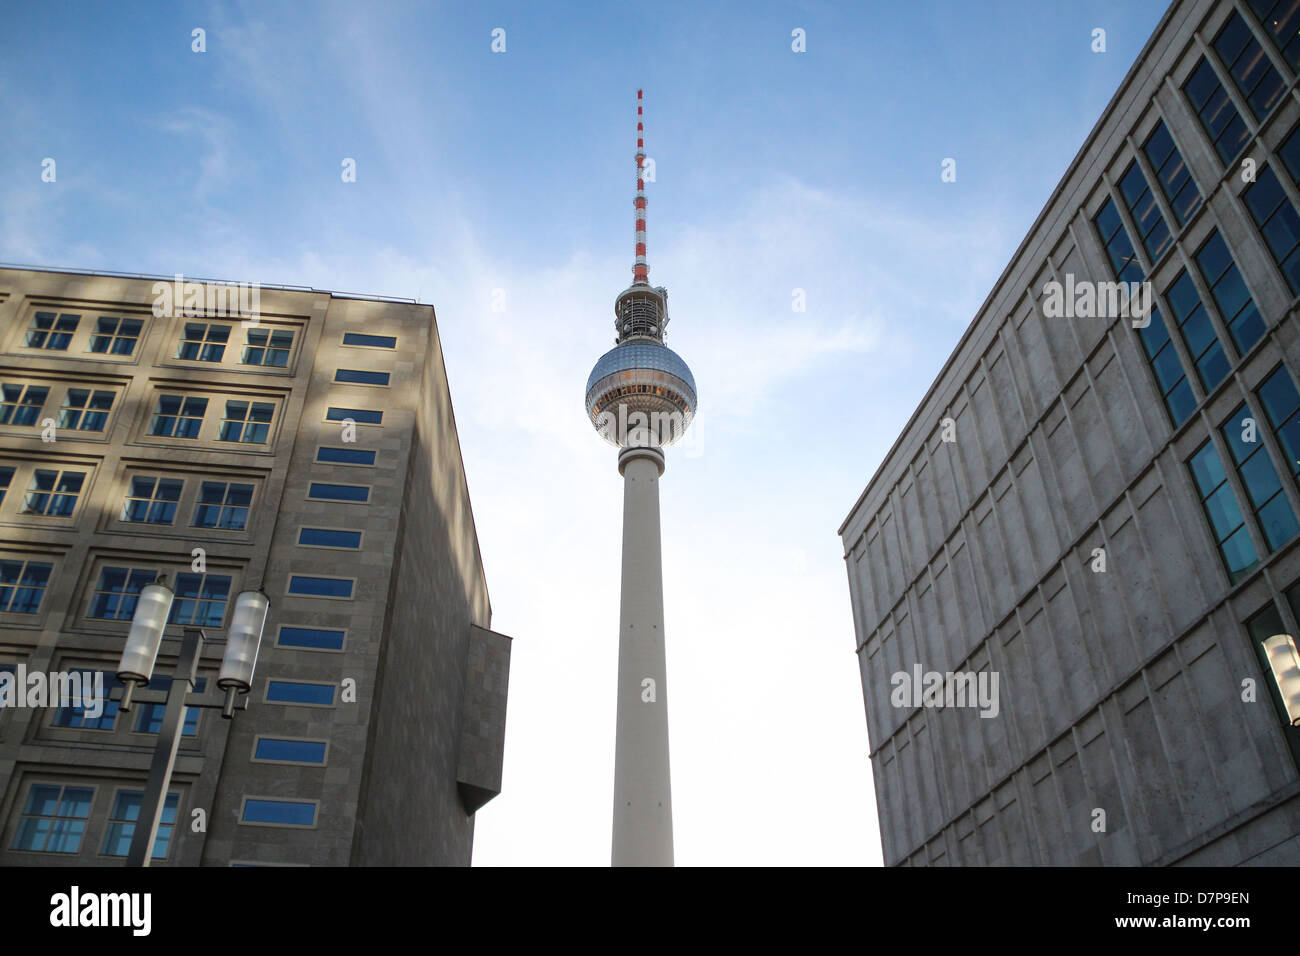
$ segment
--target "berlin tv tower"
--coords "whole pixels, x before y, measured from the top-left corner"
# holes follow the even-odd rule
[[[613,866],[672,866],[673,847],[658,481],[666,468],[663,447],[679,439],[690,425],[697,403],[694,379],[688,365],[663,342],[668,321],[667,288],[649,286],[646,247],[642,91],[638,89],[635,218],[635,260],[632,284],[614,300],[616,346],[598,360],[587,382],[586,405],[589,418],[602,437],[619,448],[618,469],[624,480],[624,495],[612,861]]]

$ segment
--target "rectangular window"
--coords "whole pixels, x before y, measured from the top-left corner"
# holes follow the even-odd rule
[[[1262,336],[1265,330],[1263,322],[1242,277],[1233,260],[1231,254],[1217,230],[1210,237],[1195,256],[1202,275],[1212,294],[1240,355],[1245,355]]]
[[[157,734],[161,732],[166,707],[165,703],[143,703],[135,705],[140,708],[133,731],[138,733]],[[191,737],[197,736],[197,731],[201,710],[196,707],[186,707],[181,734]],[[172,678],[155,675],[150,681],[150,690],[156,689],[165,693],[169,691]],[[206,678],[196,678],[193,691],[200,694],[206,691]]]
[[[1184,91],[1198,115],[1205,130],[1222,160],[1227,163],[1239,153],[1249,140],[1250,134],[1208,60],[1203,57],[1184,86]]]
[[[1292,379],[1285,367],[1279,367],[1258,387],[1257,394],[1263,406],[1270,426],[1296,480],[1300,483],[1300,396]]]
[[[164,394],[159,396],[158,405],[153,417],[149,434],[154,436],[193,439],[198,439],[208,402],[207,398]]]
[[[47,387],[29,385],[5,384],[0,387],[0,424],[18,426],[31,426],[37,424],[49,391]]]
[[[174,598],[167,623],[203,627],[220,627],[223,621],[232,579],[224,575],[191,573],[186,572],[175,575]]]
[[[334,381],[338,383],[370,385],[375,386],[388,386],[390,382],[390,373],[386,372],[340,368],[336,370]]]
[[[246,343],[241,360],[243,364],[267,367],[283,368],[287,367],[294,337],[294,330],[248,329]]]
[[[395,349],[397,340],[395,336],[388,336],[357,333],[345,333],[343,336],[342,345],[349,346],[388,349]]]
[[[1248,0],[1248,4],[1252,9],[1272,41],[1293,71],[1300,69],[1300,4],[1293,0]]]
[[[1300,127],[1297,127],[1277,149],[1277,155],[1282,161],[1294,183],[1300,184]],[[1300,3],[1296,6],[1300,10]]]
[[[320,706],[333,706],[335,695],[335,685],[328,684],[275,680],[269,680],[266,701],[271,702]]]
[[[131,568],[104,566],[101,570],[99,579],[92,593],[89,617],[100,619],[129,621],[134,613],[139,594],[143,587],[154,582],[158,576],[157,569]]]
[[[24,339],[24,347],[58,351],[67,351],[79,324],[80,315],[74,314],[58,314],[47,312],[36,312]]]
[[[87,713],[87,701],[88,693],[93,687],[95,671],[81,671],[81,697],[56,710],[52,720],[52,726],[68,729],[110,731],[114,730],[116,717],[118,713],[118,703],[111,699],[113,689],[122,687],[114,673],[104,672],[102,677],[105,700],[100,704],[92,703],[91,709],[98,713],[97,717]]]
[[[1178,149],[1164,123],[1160,121],[1146,141],[1143,150],[1156,174],[1162,190],[1180,225],[1185,224],[1202,204],[1201,195]]]
[[[266,443],[275,406],[271,403],[228,400],[225,406],[225,412],[220,428],[218,440],[231,442],[254,443]]]
[[[1260,422],[1243,402],[1220,428],[1227,443],[1257,522],[1271,550],[1276,550],[1293,537],[1300,529],[1261,436],[1263,430]]]
[[[31,614],[37,613],[46,590],[53,565],[49,563],[18,560],[0,560],[0,612]]]
[[[288,593],[292,595],[329,597],[351,599],[353,595],[354,583],[353,579],[299,575],[290,576]]]
[[[1293,293],[1300,294],[1300,217],[1271,167],[1265,167],[1257,173],[1256,181],[1243,192],[1244,201]]]
[[[143,328],[143,320],[127,318],[101,316],[97,320],[94,331],[91,335],[87,350],[93,353],[129,356],[133,354]]]
[[[1256,118],[1261,121],[1280,100],[1285,89],[1285,85],[1243,17],[1234,11],[1214,41],[1213,46]]]
[[[177,350],[176,358],[189,361],[218,362],[222,361],[231,330],[229,325],[197,323],[185,323],[183,336]]]
[[[314,650],[340,651],[344,648],[345,631],[336,629],[304,627],[281,625],[277,640],[277,646]]]
[[[108,821],[102,853],[109,856],[127,856],[140,815],[142,799],[142,791],[118,791]],[[151,859],[166,859],[179,805],[179,793],[169,793],[164,803],[162,818],[155,837],[151,855]]]
[[[0,467],[0,502],[2,502],[7,491],[11,485],[15,470],[13,467]]]
[[[241,531],[246,529],[253,491],[253,486],[249,484],[205,481],[200,488],[192,523],[194,527]]]
[[[183,487],[183,480],[145,476],[132,476],[120,519],[127,522],[169,525],[173,523]]]
[[[32,784],[10,849],[21,851],[74,854],[78,852],[89,816],[94,794],[93,788],[40,784]]]
[[[1237,583],[1259,564],[1258,557],[1240,509],[1228,481],[1221,459],[1212,442],[1206,442],[1191,458],[1188,463],[1213,534],[1232,583]]]
[[[33,473],[32,479],[22,507],[23,514],[51,517],[69,517],[74,513],[85,478],[85,472],[36,469]]]
[[[383,411],[340,407],[329,407],[326,416],[327,420],[334,421],[341,421],[349,419],[361,424],[382,424]]]
[[[332,500],[359,503],[366,503],[369,499],[371,489],[367,486],[314,482],[309,485],[308,498],[313,499]]]
[[[350,464],[371,466],[376,463],[376,452],[372,450],[367,450],[352,448],[321,446],[317,451],[316,462],[321,463]]]
[[[1207,394],[1213,391],[1227,376],[1230,366],[1190,275],[1184,270],[1165,292],[1165,296],[1189,352],[1192,356],[1201,382]]]
[[[259,761],[302,764],[302,763],[324,765],[326,761],[327,742],[321,741],[297,740],[267,737],[257,737],[255,744],[253,759]]]
[[[298,544],[304,546],[349,549],[360,549],[363,532],[358,531],[304,527],[299,532]]]
[[[101,432],[105,429],[109,414],[113,406],[115,395],[114,391],[70,388],[67,393],[56,425],[61,429],[93,431]]]
[[[1135,160],[1119,182],[1119,190],[1137,227],[1149,261],[1155,264],[1173,243],[1172,237],[1139,164]]]
[[[281,826],[310,827],[314,825],[316,816],[316,804],[311,802],[265,799],[246,798],[241,815],[241,822]]]

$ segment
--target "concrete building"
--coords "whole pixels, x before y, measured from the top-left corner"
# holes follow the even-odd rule
[[[842,526],[885,861],[889,865],[1300,863],[1300,729],[1291,726],[1260,644],[1272,635],[1300,633],[1300,323],[1300,37],[1300,6],[1288,0],[1190,0],[1172,4],[980,310]],[[1095,297],[1115,281],[1152,283],[1154,306],[1144,318],[1111,301],[1099,318]],[[998,678],[994,706],[966,706],[946,693],[948,672]],[[945,675],[943,700],[914,693],[918,672]]]
[[[510,639],[490,631],[491,613],[433,308],[411,302],[353,297],[306,289],[261,287],[255,310],[232,288],[201,285],[196,316],[190,288],[144,278],[0,268],[0,670],[114,675],[138,591],[161,570],[176,593],[170,620],[221,639],[235,594],[259,587],[271,600],[252,692],[234,720],[191,708],[170,791],[174,796],[154,851],[154,865],[290,865],[469,864],[476,810],[500,790]],[[162,705],[96,709],[74,705],[0,708],[0,865],[112,865],[123,862],[161,719]],[[205,648],[199,679],[214,683],[222,648]],[[164,643],[153,683],[171,673],[177,648]]]

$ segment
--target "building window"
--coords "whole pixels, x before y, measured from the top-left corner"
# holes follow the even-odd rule
[[[58,428],[73,430],[104,431],[116,395],[113,391],[70,388],[67,393],[57,423]]]
[[[316,815],[316,804],[312,802],[266,799],[245,798],[240,822],[279,826],[300,827],[314,827]]]
[[[133,354],[143,328],[143,320],[136,319],[100,316],[97,321],[94,331],[91,335],[87,351],[94,353],[129,356]]]
[[[1185,85],[1184,90],[1221,159],[1226,163],[1235,157],[1249,140],[1250,134],[1219,80],[1208,60],[1203,57]]]
[[[390,373],[386,372],[340,368],[336,370],[335,383],[368,385],[373,386],[388,386],[390,382]]]
[[[1245,19],[1234,11],[1212,44],[1257,119],[1262,120],[1280,100],[1285,89],[1285,85],[1257,40]]]
[[[291,330],[248,329],[246,343],[241,360],[242,364],[281,368],[287,367],[295,333]]]
[[[1292,727],[1287,709],[1277,687],[1263,642],[1274,635],[1290,633],[1276,605],[1271,602],[1246,622],[1246,627],[1267,688],[1276,712],[1284,727],[1284,735],[1294,758],[1300,766],[1300,728]],[[1294,584],[1284,594],[1294,617],[1300,611],[1300,584]]]
[[[277,641],[278,646],[300,649],[338,651],[343,650],[346,631],[337,629],[280,625]]]
[[[147,585],[155,582],[159,575],[156,569],[129,568],[105,566],[101,570],[99,579],[92,594],[89,617],[101,619],[129,621],[133,616],[140,591]]]
[[[16,426],[29,426],[37,424],[49,391],[47,387],[30,385],[4,384],[0,389],[0,424]]]
[[[52,725],[61,728],[82,730],[113,731],[118,713],[118,702],[111,699],[113,689],[122,687],[113,672],[102,672],[104,700],[93,705],[92,709],[96,711],[97,717],[87,713],[86,690],[92,688],[96,671],[81,671],[81,698],[74,700],[67,706],[58,707],[52,719]]]
[[[1293,294],[1300,294],[1300,218],[1271,167],[1265,167],[1257,173],[1256,181],[1243,194],[1243,198],[1260,232],[1265,239]]]
[[[0,560],[0,612],[30,614],[36,614],[46,590],[53,565],[48,563],[18,560]]]
[[[134,728],[135,733],[156,734],[160,733],[164,717],[166,705],[162,703],[141,703]],[[183,736],[196,737],[200,714],[200,709],[196,707],[186,707],[182,731]],[[172,678],[163,676],[154,676],[150,681],[150,688],[159,690],[165,693],[170,689]],[[195,678],[194,692],[200,694],[206,691],[206,678]]]
[[[14,467],[0,467],[0,502],[2,502],[11,484],[15,471]]]
[[[1149,261],[1156,263],[1173,243],[1172,237],[1139,164],[1134,161],[1119,182],[1119,190],[1136,224]]]
[[[367,450],[352,448],[321,446],[317,451],[316,461],[319,463],[360,465],[371,466],[376,463],[376,452],[372,450]]]
[[[218,437],[219,441],[250,443],[266,443],[274,410],[273,403],[253,402],[238,400],[226,400],[225,411]]]
[[[1285,367],[1279,367],[1258,387],[1257,394],[1263,406],[1270,426],[1284,455],[1288,461],[1293,474],[1300,483],[1300,395]]]
[[[327,742],[323,741],[289,739],[268,737],[257,737],[252,760],[265,762],[326,765]]]
[[[355,503],[367,503],[370,495],[370,486],[312,482],[309,486],[308,499],[341,501]]]
[[[354,583],[353,579],[299,575],[290,575],[288,590],[289,595],[329,597],[351,599],[353,595]]]
[[[95,793],[92,788],[41,784],[32,784],[10,849],[20,851],[74,854],[78,852]]]
[[[109,818],[102,851],[103,855],[124,857],[128,854],[141,811],[142,793],[138,791],[118,791]],[[160,824],[154,842],[151,855],[152,859],[166,859],[179,805],[179,794],[172,792],[167,795]]]
[[[1207,442],[1189,459],[1189,465],[1214,536],[1232,583],[1237,583],[1258,565],[1258,557],[1239,507],[1228,481],[1219,455],[1212,442]]]
[[[231,578],[225,575],[190,573],[176,574],[175,595],[167,623],[203,627],[221,627],[231,584]]]
[[[198,439],[208,402],[207,398],[164,394],[159,396],[157,409],[153,417],[150,432],[152,436],[188,439]]]
[[[1156,177],[1180,225],[1185,224],[1202,204],[1201,195],[1178,149],[1164,123],[1160,121],[1146,141],[1143,150],[1156,173]]]
[[[230,325],[195,323],[185,323],[184,332],[175,357],[182,360],[218,363],[222,361],[231,329]]]
[[[328,407],[326,418],[330,421],[341,421],[349,419],[361,424],[382,424],[384,411],[338,407]]]
[[[1228,445],[1242,484],[1245,488],[1252,511],[1270,549],[1276,550],[1293,537],[1300,529],[1269,455],[1260,436],[1263,431],[1262,425],[1243,402],[1220,428]]]
[[[1278,148],[1276,153],[1289,173],[1293,182],[1300,184],[1300,127],[1296,128]]]
[[[21,513],[49,517],[68,517],[73,514],[84,483],[85,472],[35,469]]]
[[[1293,0],[1246,0],[1254,12],[1272,41],[1293,71],[1300,68],[1300,4]]]
[[[333,706],[335,697],[335,685],[329,684],[276,680],[269,680],[266,701],[271,702],[317,706]]]
[[[395,349],[397,341],[396,336],[388,336],[348,332],[343,335],[342,344],[348,346],[387,349]]]
[[[67,351],[79,324],[80,316],[76,314],[57,314],[49,312],[36,312],[24,339],[24,347],[57,351]]]
[[[1240,355],[1244,356],[1262,336],[1265,330],[1264,324],[1226,245],[1216,230],[1195,256],[1202,275],[1212,294]]]
[[[1208,316],[1202,304],[1191,276],[1184,270],[1165,292],[1165,297],[1182,335],[1189,353],[1193,356],[1198,375],[1207,394],[1213,391],[1227,376],[1230,366]]]
[[[168,525],[173,523],[183,486],[183,480],[145,476],[132,476],[128,493],[123,509],[121,520],[128,522]]]
[[[363,533],[359,531],[304,527],[299,532],[298,544],[302,546],[349,549],[360,549]]]
[[[204,481],[201,486],[192,523],[194,527],[239,531],[245,531],[254,487],[250,484]]]

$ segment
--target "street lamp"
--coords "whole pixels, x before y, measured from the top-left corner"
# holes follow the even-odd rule
[[[165,703],[165,710],[127,860],[128,866],[150,866],[152,848],[162,819],[165,801],[182,735],[186,707],[220,708],[224,719],[233,719],[237,695],[247,694],[252,685],[252,678],[269,604],[267,597],[258,590],[245,590],[237,596],[218,680],[225,697],[192,693],[205,636],[201,628],[185,627],[178,659],[168,692],[142,690],[150,682],[174,597],[161,575],[157,581],[142,588],[116,675],[123,686],[119,709],[129,713],[134,698],[147,703]]]
[[[1262,642],[1270,668],[1280,694],[1288,718],[1293,726],[1300,727],[1300,653],[1293,638],[1289,635],[1279,634],[1270,637]]]

